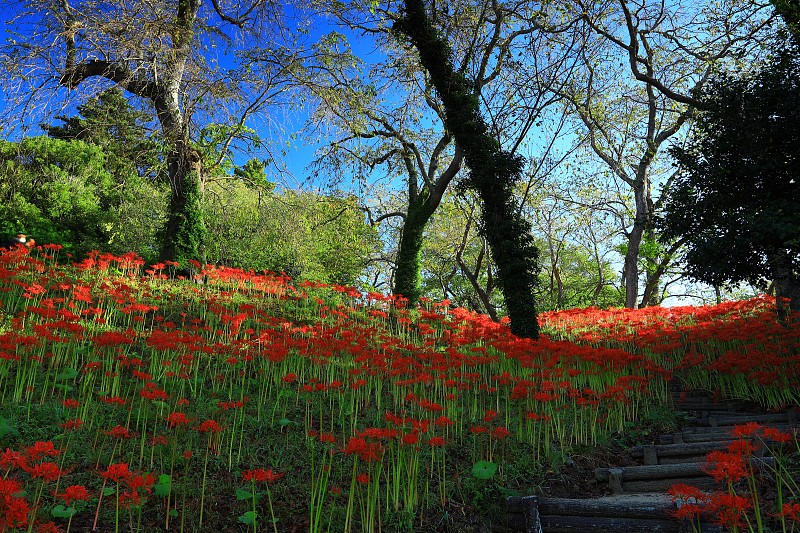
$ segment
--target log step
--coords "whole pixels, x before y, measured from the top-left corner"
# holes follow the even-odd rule
[[[753,422],[763,425],[767,425],[771,426],[777,424],[796,425],[796,414],[784,412],[782,413],[770,413],[746,415],[718,415],[710,416],[706,419],[701,420],[702,423],[715,427],[741,425]]]
[[[712,451],[725,448],[729,442],[711,442],[697,443],[667,444],[663,445],[637,446],[629,448],[629,453],[635,457],[642,457],[648,447],[652,448],[655,453],[660,457],[668,457],[692,455],[706,454]]]
[[[591,499],[578,499],[534,497],[511,498],[507,499],[507,509],[511,516],[511,521],[517,531],[535,532],[540,525],[542,533],[567,533],[571,532],[604,533],[626,532],[630,533],[671,532],[680,533],[682,525],[669,514],[675,507],[670,497],[664,494],[649,493],[606,497]],[[704,523],[702,531],[709,533],[721,533],[722,529]]]
[[[706,461],[699,462],[649,465],[618,468],[600,468],[595,470],[595,478],[599,481],[607,481],[614,494],[666,491],[679,482],[695,486],[702,489],[713,489],[717,484],[706,472]],[[774,459],[771,457],[751,458],[754,468],[763,469],[774,464]]]

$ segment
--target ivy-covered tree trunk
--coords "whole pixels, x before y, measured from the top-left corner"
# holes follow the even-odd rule
[[[77,56],[76,38],[79,34],[80,23],[68,1],[59,2],[60,16],[63,20],[66,43],[66,59],[59,83],[67,88],[76,88],[89,77],[103,77],[126,91],[150,102],[155,110],[168,146],[167,163],[171,189],[170,210],[168,220],[163,232],[160,256],[162,261],[170,260],[179,262],[185,270],[189,259],[199,259],[205,231],[200,208],[201,187],[199,154],[191,147],[187,126],[181,107],[181,97],[185,92],[183,80],[194,42],[198,16],[203,0],[180,0],[176,6],[176,13],[167,27],[170,45],[169,49],[160,51],[165,60],[165,68],[158,70],[137,59],[116,58],[111,60],[91,58],[79,63]]]
[[[176,261],[185,269],[189,260],[202,260],[202,244],[205,237],[205,226],[203,222],[201,207],[201,172],[199,155],[187,141],[179,141],[168,155],[168,172],[171,183],[171,191],[168,220],[164,229],[160,258],[164,260]]]
[[[435,180],[430,179],[423,180],[422,190],[419,189],[419,175],[411,151],[406,147],[402,154],[408,176],[408,206],[404,221],[399,244],[394,279],[393,294],[405,297],[412,306],[417,303],[422,293],[421,284],[422,279],[420,262],[422,248],[424,244],[424,231],[434,213],[439,207],[446,189],[461,167],[463,158],[458,149],[449,167]]]
[[[435,209],[431,207],[428,196],[423,194],[419,194],[414,198],[410,198],[406,215],[404,221],[399,244],[395,274],[393,293],[407,298],[412,305],[418,301],[421,294],[421,272],[420,259],[425,229]]]
[[[491,136],[486,123],[480,113],[479,102],[467,79],[454,68],[449,47],[432,26],[426,12],[423,0],[406,0],[401,18],[395,22],[394,29],[408,37],[419,53],[421,62],[428,72],[445,109],[445,122],[463,153],[470,172],[465,184],[477,192],[483,207],[481,232],[485,236],[498,269],[498,284],[502,291],[511,322],[511,331],[521,337],[537,338],[539,333],[534,294],[536,280],[538,252],[533,243],[529,225],[521,216],[514,201],[513,186],[522,177],[523,159],[503,150],[496,139]]]

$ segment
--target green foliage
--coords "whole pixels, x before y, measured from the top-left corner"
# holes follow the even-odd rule
[[[765,279],[777,279],[786,270],[797,272],[800,261],[800,165],[797,148],[800,144],[800,60],[795,48],[778,52],[759,72],[743,76],[719,75],[700,96],[705,105],[698,117],[691,144],[670,150],[681,170],[661,223],[667,238],[688,237],[687,268],[691,276],[714,285],[745,281],[755,284]],[[783,259],[790,264],[776,268]]]
[[[603,308],[624,306],[624,294],[619,290],[617,282],[619,275],[609,263],[604,261],[600,267],[602,271],[602,280],[596,260],[589,255],[584,248],[568,242],[563,242],[556,265],[548,265],[546,261],[539,273],[538,300],[542,311],[582,308],[591,306]],[[560,278],[563,292],[560,296],[556,277]],[[540,243],[539,248],[546,248],[545,243]]]
[[[78,141],[66,141],[44,137],[29,137],[18,143],[0,141],[0,158],[3,162],[0,174],[0,231],[9,234],[20,232],[32,235],[39,242],[61,243],[68,251],[79,254],[101,247],[108,241],[108,234],[113,220],[112,209],[120,204],[121,198],[112,176],[105,167],[106,158],[100,148]]]
[[[251,187],[239,180],[216,181],[208,184],[203,208],[209,236],[205,249],[207,262],[263,271],[286,272],[294,277],[346,284],[354,284],[365,268],[366,258],[378,246],[375,230],[365,222],[354,197],[345,199],[319,196],[314,194],[289,192],[275,193]]]
[[[160,144],[148,136],[146,124],[154,119],[147,113],[135,110],[130,104],[120,89],[115,87],[102,92],[99,96],[78,107],[79,116],[71,117],[57,117],[63,124],[59,126],[51,125],[41,126],[50,137],[65,140],[78,140],[101,147],[106,157],[105,166],[117,182],[123,183],[134,177],[144,177],[155,178],[163,175],[163,167]]]
[[[121,192],[121,201],[113,210],[113,217],[108,234],[108,242],[102,249],[117,254],[134,251],[150,264],[155,263],[158,259],[160,246],[159,233],[166,221],[169,186],[165,183],[135,178],[128,181]]]
[[[797,44],[800,44],[800,2],[797,0],[772,0],[771,2],[778,13],[784,21]]]

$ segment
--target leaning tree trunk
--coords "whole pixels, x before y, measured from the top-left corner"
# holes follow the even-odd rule
[[[408,37],[417,50],[422,64],[428,72],[445,109],[445,122],[463,153],[470,172],[466,185],[477,193],[482,203],[482,233],[488,243],[498,271],[498,284],[502,291],[511,323],[511,331],[521,337],[537,338],[539,331],[535,305],[534,290],[536,282],[538,251],[533,243],[530,227],[516,208],[512,185],[522,177],[523,159],[501,149],[499,143],[490,135],[487,125],[480,113],[479,102],[467,79],[453,67],[450,48],[431,25],[422,0],[406,0],[403,15],[395,24],[394,29]]]

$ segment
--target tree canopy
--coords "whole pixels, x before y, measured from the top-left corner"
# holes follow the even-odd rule
[[[686,261],[689,274],[699,280],[718,285],[727,282],[761,282],[774,279],[778,295],[792,298],[792,309],[800,309],[797,274],[800,261],[800,158],[797,148],[800,144],[800,58],[796,47],[788,47],[775,55],[759,70],[741,75],[721,74],[701,93],[700,98],[704,105],[697,117],[692,135],[685,145],[674,147],[671,152],[680,167],[680,173],[661,222],[667,237],[685,237],[689,240]]]

